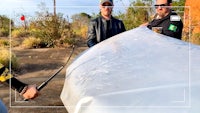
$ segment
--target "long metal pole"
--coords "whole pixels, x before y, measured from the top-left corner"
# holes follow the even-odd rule
[[[41,84],[37,87],[38,91],[39,91],[47,85],[49,81],[55,77],[68,63],[74,51],[75,46],[73,46],[72,52],[71,52],[69,57],[68,58],[67,62],[58,69],[53,75]]]
[[[58,73],[67,65],[74,51],[75,47],[73,44],[72,50],[69,57],[68,58],[68,59],[65,64],[60,67],[56,72],[45,81],[40,84],[37,88],[38,92],[39,91],[45,87]],[[30,99],[24,99],[24,101],[28,101]]]

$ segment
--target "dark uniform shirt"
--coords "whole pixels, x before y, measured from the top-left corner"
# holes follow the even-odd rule
[[[173,16],[178,16],[175,12],[171,11],[170,12],[166,17],[165,17],[161,19],[155,19],[148,24],[150,25],[146,26],[150,29],[152,29],[154,27],[162,27],[162,29],[161,34],[165,35],[179,39],[181,39],[182,35],[183,24],[181,20],[177,21],[170,20],[170,17]]]

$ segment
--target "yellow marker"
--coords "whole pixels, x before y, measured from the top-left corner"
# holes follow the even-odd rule
[[[2,70],[2,73],[0,73],[0,82],[4,82],[9,79],[13,77],[12,76],[9,72],[9,70],[5,68],[6,69]],[[5,67],[1,64],[0,65],[0,69],[3,69]]]

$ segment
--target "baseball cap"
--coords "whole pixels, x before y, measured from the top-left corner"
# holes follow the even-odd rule
[[[100,4],[102,4],[106,2],[108,2],[113,5],[113,0],[100,0]]]

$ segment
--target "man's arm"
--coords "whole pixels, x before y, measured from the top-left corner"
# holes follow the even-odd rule
[[[95,28],[95,21],[92,20],[89,24],[88,31],[88,33],[87,40],[88,38],[87,43],[88,47],[91,47],[95,45],[96,43],[97,45],[97,38]]]
[[[125,25],[124,24],[122,20],[121,22],[121,26],[122,32],[126,31]]]
[[[25,84],[19,81],[10,74],[9,71],[5,66],[1,65],[0,66],[0,82],[4,82],[12,85],[10,86],[14,89],[16,89],[20,94],[21,92],[27,85],[28,84]],[[13,83],[10,82],[11,80],[12,82]]]
[[[16,90],[18,92],[26,99],[30,99],[34,98],[38,96],[38,92],[36,86],[34,85],[29,85],[22,82],[18,80],[9,73],[9,70],[2,65],[0,63],[0,82],[6,83],[11,85],[12,89]]]

